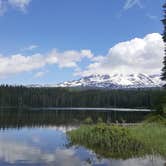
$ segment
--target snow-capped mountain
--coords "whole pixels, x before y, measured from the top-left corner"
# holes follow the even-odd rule
[[[160,76],[161,75],[156,75],[138,74],[127,74],[129,75],[122,74],[106,75],[102,75],[96,74],[98,75],[92,75],[85,77],[83,77],[77,80],[64,82],[59,84],[54,85],[54,86],[59,87],[80,87],[99,88],[110,88],[114,89],[123,88],[146,88],[157,87],[161,87],[164,83],[161,81]]]

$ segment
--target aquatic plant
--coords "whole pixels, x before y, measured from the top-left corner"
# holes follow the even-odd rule
[[[70,136],[71,143],[75,144],[82,145],[93,150],[97,153],[106,157],[118,158],[122,158],[124,159],[134,157],[140,157],[149,154],[159,154],[163,156],[166,156],[166,129],[164,126],[156,124],[146,125],[141,125],[129,127],[123,127],[114,125],[110,125],[102,123],[101,124],[93,125],[86,125],[82,126],[78,129],[68,132],[69,138]]]
[[[87,117],[84,121],[84,124],[93,124],[93,121],[91,117]]]
[[[102,123],[103,121],[104,120],[100,117],[98,117],[97,122],[98,123]]]
[[[143,144],[130,136],[128,128],[121,127],[115,126],[111,126],[101,123],[103,124],[91,125],[93,126],[85,125],[87,126],[82,126],[78,129],[70,132],[68,133],[70,137],[72,143],[86,146],[87,147],[94,150],[96,152],[105,156],[109,156],[117,158],[122,157],[124,158],[129,157],[136,152],[138,153],[140,149],[144,148],[143,147]]]
[[[166,157],[166,129],[165,125],[164,125],[160,123],[146,123],[142,125],[138,125],[130,128],[130,130],[129,130],[131,135],[138,140],[139,140],[144,144],[147,149],[144,148],[147,154],[151,154],[162,155],[160,156]]]

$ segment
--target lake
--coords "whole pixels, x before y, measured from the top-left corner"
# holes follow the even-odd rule
[[[0,165],[5,166],[13,165],[24,166],[48,166],[91,166],[144,166],[165,166],[166,161],[162,157],[158,156],[145,156],[142,158],[130,158],[125,160],[121,159],[105,158],[84,147],[76,145],[71,145],[70,141],[66,134],[66,132],[77,128],[84,122],[87,117],[91,117],[95,124],[99,117],[105,122],[121,122],[122,120],[128,123],[130,123],[134,121],[138,122],[142,120],[144,116],[148,114],[148,111],[124,110],[125,111],[109,110],[102,111],[98,110],[55,110],[51,109],[46,111],[42,109],[34,110],[10,109],[1,109],[0,114]]]

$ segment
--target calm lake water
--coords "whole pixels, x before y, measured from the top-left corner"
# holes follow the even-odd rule
[[[116,119],[122,119],[122,117],[128,122],[133,120],[130,118],[134,118],[138,121],[142,119],[147,112],[137,113],[128,112],[126,116],[121,116],[127,112],[118,113],[107,111],[102,112],[100,111],[70,111],[46,111],[42,110],[36,111],[14,110],[10,110],[6,109],[0,111],[0,166],[18,165],[19,166],[48,166],[91,166],[89,165],[96,166],[165,166],[166,161],[158,156],[146,156],[143,158],[133,158],[124,160],[120,159],[118,160],[109,158],[105,158],[96,154],[90,150],[85,148],[81,146],[71,145],[69,140],[66,134],[67,131],[77,128],[87,117],[91,117],[95,122],[99,116],[106,122],[111,121],[116,121]]]

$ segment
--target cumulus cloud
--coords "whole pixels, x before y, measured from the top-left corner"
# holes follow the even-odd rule
[[[164,55],[164,44],[161,35],[157,33],[147,34],[144,38],[135,38],[129,41],[122,42],[117,44],[111,48],[109,50],[107,55],[105,56],[98,56],[93,58],[93,62],[83,71],[80,71],[75,74],[79,75],[84,76],[92,74],[110,74],[121,73],[125,74],[134,73],[158,74],[159,74],[162,66],[162,63]]]
[[[45,59],[43,55],[39,54],[35,54],[31,56],[24,56],[20,54],[15,54],[17,55],[12,55],[8,57],[1,55],[0,58],[0,76],[4,77],[5,76],[6,76],[23,72],[31,71],[35,69],[41,68],[41,67],[45,66]]]
[[[14,8],[22,11],[25,12],[28,5],[30,4],[31,0],[0,0],[0,15],[2,15],[6,12],[9,7],[13,7]]]
[[[77,67],[77,63],[81,61],[84,57],[85,58],[91,59],[93,56],[92,52],[89,50],[85,50],[77,51],[71,50],[60,53],[61,52],[58,52],[55,48],[49,55],[47,58],[47,62],[50,64],[55,64],[53,63],[59,64],[57,65],[61,68],[67,67],[65,68],[70,67]]]
[[[55,64],[62,68],[77,67],[77,63],[81,61],[83,58],[87,58],[89,59],[93,57],[93,55],[90,50],[85,50],[77,51],[71,50],[73,51],[68,51],[60,52],[55,49],[46,55],[40,54],[34,54],[30,56],[26,56],[21,54],[12,55],[8,56],[0,55],[0,77],[6,77],[10,75],[19,74],[17,73],[27,72],[42,68],[43,67],[47,65],[51,65]],[[41,73],[37,75],[39,76],[40,75],[41,77]]]
[[[140,0],[126,0],[123,8],[125,10],[127,10],[131,8],[136,5],[140,7],[141,9],[142,6]]]
[[[21,54],[12,55],[8,56],[0,55],[0,76],[1,78],[20,73],[32,71],[42,71],[43,68],[48,65],[56,65],[60,68],[73,68],[75,72],[74,71],[74,75],[85,76],[93,74],[110,74],[110,75],[119,73],[126,74],[136,73],[155,74],[160,74],[161,69],[162,67],[162,63],[164,55],[164,44],[161,35],[157,33],[147,34],[144,38],[135,38],[129,41],[121,42],[110,48],[106,55],[94,56],[90,50],[82,50],[78,51],[74,50],[69,50],[61,52],[56,49],[54,49],[47,54],[33,54],[28,56]],[[79,65],[81,61],[86,58],[89,62],[89,65],[82,70]],[[35,77],[40,77],[45,74],[42,72],[37,72]]]

